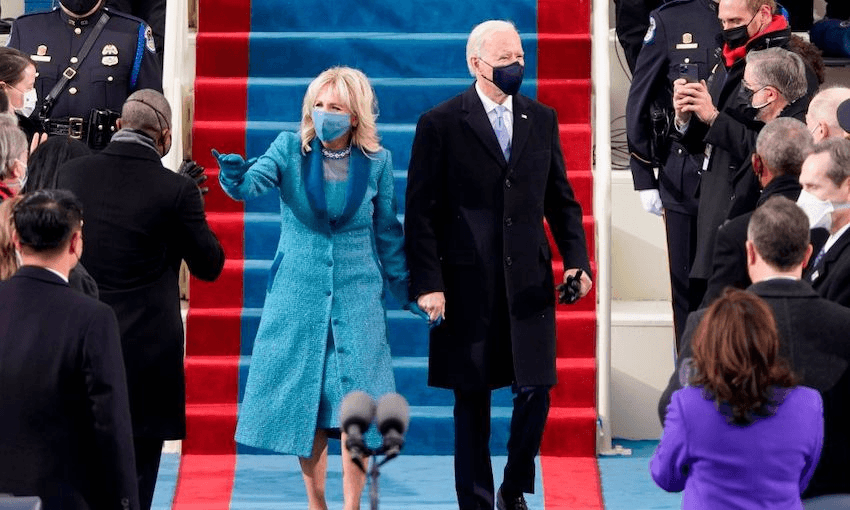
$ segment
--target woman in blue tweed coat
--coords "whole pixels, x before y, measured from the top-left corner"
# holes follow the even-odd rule
[[[310,84],[304,99],[300,133],[282,132],[261,157],[247,162],[237,154],[218,155],[222,189],[235,200],[251,199],[276,188],[281,198],[281,235],[274,260],[236,432],[238,443],[299,456],[311,510],[325,509],[324,489],[326,474],[328,433],[339,426],[338,409],[344,395],[357,389],[376,397],[395,390],[383,303],[384,280],[399,303],[407,303],[407,271],[403,248],[403,233],[397,215],[390,153],[379,145],[374,112],[374,93],[364,73],[347,67],[335,67],[323,72]],[[366,477],[353,463],[343,447],[343,483],[346,509],[357,509]]]

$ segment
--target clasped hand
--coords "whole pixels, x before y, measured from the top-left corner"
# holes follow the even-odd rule
[[[679,126],[686,124],[691,118],[692,114],[696,114],[701,121],[708,124],[714,119],[717,111],[713,103],[704,79],[697,83],[693,82],[688,83],[685,79],[681,78],[674,81],[673,103],[676,117],[676,121]]]
[[[185,159],[181,164],[178,170],[178,173],[192,180],[198,187],[202,195],[203,195],[209,192],[209,188],[201,185],[209,178],[205,174],[205,168],[193,160],[189,159]]]
[[[443,292],[438,291],[419,295],[416,301],[416,305],[426,314],[430,324],[433,326],[439,325],[442,320],[446,318],[445,313],[445,296]]]

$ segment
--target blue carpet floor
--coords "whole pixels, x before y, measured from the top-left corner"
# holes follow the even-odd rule
[[[454,491],[452,458],[448,456],[410,456],[397,459],[384,466],[379,481],[381,500],[380,508],[386,510],[409,510],[413,508],[431,510],[448,510],[457,508]],[[305,505],[304,488],[297,460],[290,456],[262,455],[238,455],[231,510],[303,509]],[[649,460],[658,442],[618,440],[614,442],[632,450],[632,456],[604,457],[598,458],[606,510],[674,510],[681,507],[681,494],[668,494],[657,487],[651,479],[648,469]],[[152,510],[170,510],[175,488],[179,459],[178,454],[164,454]],[[327,489],[328,500],[332,509],[341,507],[342,496],[340,456],[330,456]],[[529,507],[536,510],[543,510],[543,488],[539,475],[535,494],[527,496]],[[493,468],[498,481],[505,462],[506,457],[493,457]],[[369,508],[368,485],[363,498],[362,508]]]
[[[598,461],[606,510],[672,510],[681,508],[682,497],[680,493],[668,493],[656,486],[649,473],[649,461],[658,443],[658,440],[637,441],[615,440],[614,444],[632,450],[631,456],[622,456],[600,457]]]
[[[379,480],[380,508],[384,510],[409,510],[413,508],[431,510],[448,510],[457,508],[454,486],[452,456],[425,456],[415,455],[396,459],[383,466]],[[272,455],[239,455],[231,505],[231,510],[304,510],[306,502],[304,488],[299,465],[295,457]],[[152,510],[171,510],[179,461],[178,454],[164,454]],[[328,477],[326,491],[329,507],[333,509],[342,507],[341,458],[332,454],[329,458]],[[543,490],[541,477],[537,476],[536,494],[527,495],[526,499],[531,508],[543,509]],[[493,468],[496,479],[500,480],[507,457],[493,457]],[[369,485],[364,491],[361,508],[369,508]],[[539,460],[536,468],[540,471]]]

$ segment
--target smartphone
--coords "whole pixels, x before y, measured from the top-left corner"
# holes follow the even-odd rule
[[[685,79],[689,83],[694,83],[699,82],[698,64],[679,64],[679,77]]]

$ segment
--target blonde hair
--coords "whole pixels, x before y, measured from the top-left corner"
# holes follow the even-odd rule
[[[20,201],[23,197],[21,194],[2,201],[0,204],[0,280],[7,280],[16,272],[19,267],[15,251],[15,247],[13,241],[14,226],[12,214],[13,209]]]
[[[353,117],[357,119],[357,125],[351,128],[352,144],[365,153],[374,153],[381,150],[380,139],[377,132],[376,123],[377,102],[372,88],[365,74],[358,70],[343,66],[335,66],[324,71],[310,83],[303,101],[300,133],[302,152],[306,153],[310,151],[310,144],[316,135],[312,111],[317,97],[325,87],[331,86],[343,103],[352,113]]]

